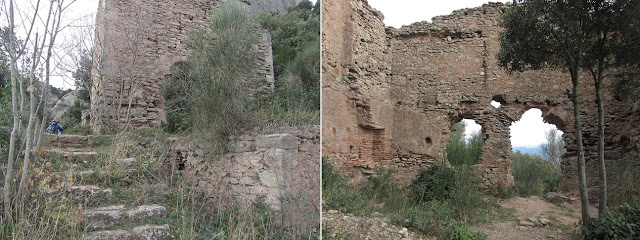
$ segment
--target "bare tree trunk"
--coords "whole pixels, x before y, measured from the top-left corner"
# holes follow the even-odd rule
[[[586,184],[585,161],[581,126],[580,113],[579,90],[579,82],[580,78],[579,67],[575,67],[575,68],[571,70],[571,76],[573,84],[572,93],[572,100],[574,107],[573,111],[574,117],[575,141],[577,149],[578,164],[579,186],[581,201],[582,208],[581,209],[583,225],[585,228],[589,226],[590,218],[588,208],[589,204],[588,195]]]
[[[141,88],[142,84],[139,82],[143,81],[135,76],[130,82],[130,90],[128,98],[128,102],[126,118],[126,124],[125,129],[128,130],[131,128],[131,109],[134,95],[137,90]]]
[[[133,87],[132,85],[128,99],[128,104],[126,118],[126,124],[125,129],[128,130],[129,130],[131,126],[130,124],[131,116],[130,117],[132,103],[133,97]]]
[[[22,174],[17,193],[17,198],[22,198],[25,183],[29,172],[28,170],[31,153],[31,149],[32,139],[31,140],[32,131],[35,120],[35,69],[39,61],[37,60],[38,56],[38,35],[36,32],[35,38],[35,42],[33,56],[32,60],[33,64],[30,73],[30,95],[29,100],[30,104],[29,113],[29,117],[25,139],[26,143],[25,144],[24,158],[22,170]]]
[[[34,148],[34,150],[39,148],[40,147],[39,143],[40,139],[39,135],[43,133],[42,132],[40,126],[41,124],[36,122],[36,126],[34,128],[33,142],[35,143]],[[40,113],[42,109],[41,109],[43,102],[43,97],[44,93],[45,92],[41,93],[41,97],[38,102],[35,112],[36,116]],[[44,91],[44,88],[42,88],[42,91]]]
[[[597,78],[595,83],[596,93],[596,99],[598,111],[598,144],[597,151],[598,165],[600,184],[600,189],[599,204],[598,208],[600,217],[606,211],[607,207],[607,186],[606,169],[604,155],[604,116],[603,101],[601,93],[602,89],[602,84],[603,78],[602,67],[600,67]]]
[[[8,223],[12,223],[12,207],[10,203],[12,186],[11,184],[13,177],[13,162],[18,124],[19,119],[16,113],[18,109],[17,104],[17,91],[16,84],[17,78],[16,59],[16,47],[14,41],[15,34],[14,33],[14,17],[13,0],[9,0],[9,6],[9,48],[10,64],[11,86],[12,100],[13,128],[10,137],[10,144],[8,156],[7,170],[4,183],[3,194],[4,205],[3,207],[5,216]]]

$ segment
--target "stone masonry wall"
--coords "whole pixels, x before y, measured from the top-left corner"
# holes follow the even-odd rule
[[[384,26],[382,14],[369,6],[365,0],[343,0],[339,1],[323,1],[323,154],[357,180],[364,175],[372,173],[369,168],[379,165],[393,165],[399,168],[398,178],[408,180],[421,168],[441,159],[453,124],[464,118],[472,119],[482,126],[483,146],[479,163],[486,188],[513,185],[509,126],[531,107],[542,110],[544,120],[555,125],[565,133],[563,137],[569,152],[564,156],[561,185],[562,191],[577,192],[576,157],[569,75],[561,71],[548,69],[509,74],[499,67],[495,54],[500,50],[498,37],[501,30],[497,25],[500,13],[508,6],[498,3],[489,3],[477,8],[458,10],[449,15],[434,17],[431,22],[418,22],[398,29]],[[640,130],[632,125],[638,114],[636,106],[616,100],[611,85],[611,79],[607,79],[604,85],[605,107],[608,111],[606,122],[606,153],[611,164],[638,156],[638,139],[628,134],[629,129]],[[589,75],[584,73],[581,86],[582,122],[590,188],[597,185],[597,171],[595,167],[597,123],[593,81]],[[498,109],[490,105],[492,99],[502,104]]]
[[[164,100],[161,93],[164,78],[171,73],[170,69],[173,64],[186,59],[189,51],[186,47],[189,32],[207,24],[209,15],[219,5],[219,0],[168,0],[164,1],[142,0],[123,1],[101,0],[96,19],[96,28],[94,54],[94,62],[92,71],[93,87],[91,94],[91,102],[90,125],[95,132],[104,129],[116,129],[125,124],[129,103],[131,99],[131,126],[136,127],[154,127],[165,121]],[[273,88],[274,81],[270,34],[262,29],[262,36],[257,47],[261,57],[256,67],[264,79],[251,88],[253,93],[264,93]],[[280,11],[296,5],[299,0],[282,0],[272,9],[257,6],[263,1],[251,1],[255,3],[247,7],[252,11]]]
[[[287,219],[287,225],[315,227],[319,224],[319,216],[311,214],[319,209],[320,183],[320,135],[318,126],[311,126],[284,131],[283,133],[263,135],[243,135],[232,140],[230,146],[230,152],[220,156],[209,156],[201,149],[190,150],[184,144],[177,140],[171,149],[170,158],[174,170],[181,170],[187,181],[191,183],[209,199],[219,202],[232,199],[243,205],[251,204],[259,196],[264,196],[265,203],[282,210]]]

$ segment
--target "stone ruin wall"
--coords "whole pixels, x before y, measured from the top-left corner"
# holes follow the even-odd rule
[[[90,126],[95,131],[117,129],[126,123],[129,96],[132,96],[131,111],[131,126],[136,127],[150,127],[157,126],[165,120],[164,101],[161,92],[163,81],[167,75],[171,74],[171,66],[180,61],[184,61],[189,53],[186,44],[189,32],[208,23],[208,17],[221,1],[215,0],[167,0],[163,1],[143,0],[122,1],[108,0],[100,0],[96,21],[96,28],[92,80],[94,85],[91,92]],[[251,89],[252,93],[259,94],[270,91],[274,84],[274,77],[270,35],[266,30],[262,30],[262,36],[257,47],[261,57],[256,65],[260,75],[265,77]],[[302,0],[261,0],[249,2],[248,8],[251,13],[264,11],[279,12],[295,6]]]
[[[220,156],[212,157],[200,148],[189,148],[182,140],[175,140],[169,154],[171,164],[174,171],[181,171],[186,180],[191,183],[210,200],[217,203],[235,201],[244,205],[251,204],[259,196],[264,196],[265,202],[271,206],[282,210],[288,226],[298,229],[309,229],[319,226],[319,215],[309,214],[318,211],[320,204],[318,200],[320,195],[320,136],[319,125],[283,131],[276,134],[252,135],[245,135],[232,139],[230,145],[230,152]]]
[[[472,119],[482,126],[483,147],[479,163],[486,188],[513,185],[509,126],[531,108],[541,108],[545,121],[554,124],[565,133],[563,137],[568,151],[563,157],[561,191],[577,193],[577,168],[573,124],[573,106],[570,100],[571,87],[568,73],[549,69],[509,74],[499,67],[495,54],[500,50],[498,38],[500,30],[497,26],[499,15],[506,6],[498,3],[492,3],[476,8],[455,11],[450,15],[435,17],[432,22],[420,22],[398,29],[384,26],[382,14],[369,6],[365,0],[323,1],[323,154],[351,175],[356,182],[372,172],[370,168],[382,165],[398,166],[400,179],[408,180],[421,168],[441,159],[453,124],[464,118]],[[637,105],[618,101],[613,94],[611,79],[606,79],[603,92],[606,114],[606,154],[609,165],[636,158],[640,144],[637,134],[640,130],[634,123],[640,116]],[[597,138],[597,112],[591,75],[583,74],[581,89],[582,121],[590,190],[597,190],[596,146]],[[493,99],[503,104],[498,109],[489,104]]]

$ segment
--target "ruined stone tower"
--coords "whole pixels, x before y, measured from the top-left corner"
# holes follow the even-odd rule
[[[519,119],[525,111],[531,108],[540,108],[545,121],[554,124],[565,133],[563,137],[568,151],[563,157],[561,187],[563,191],[577,192],[576,147],[574,143],[573,106],[570,100],[570,83],[568,73],[557,70],[547,69],[510,74],[500,67],[495,56],[500,48],[498,23],[500,14],[507,6],[500,3],[491,3],[475,8],[458,10],[449,15],[434,17],[431,22],[420,22],[399,28],[385,27],[381,13],[369,6],[366,0],[323,1],[323,24],[322,101],[323,107],[322,124],[323,154],[356,179],[372,172],[368,169],[378,166],[398,166],[398,178],[408,180],[416,174],[418,169],[443,159],[452,125],[464,118],[476,120],[482,127],[483,145],[479,162],[485,188],[507,187],[513,184],[511,161],[510,124]],[[606,111],[605,150],[609,165],[637,158],[640,146],[639,127],[635,123],[640,117],[637,104],[620,101],[615,97],[612,79],[606,79],[603,89],[604,103]],[[593,82],[586,72],[579,90],[582,94],[582,120],[588,172],[588,186],[597,186],[596,150],[597,136],[597,113]],[[490,105],[492,100],[502,103],[498,109]]]
[[[130,124],[134,127],[153,127],[165,120],[164,101],[161,92],[164,77],[168,75],[173,64],[185,60],[188,53],[186,42],[189,32],[195,28],[205,26],[211,13],[221,1],[217,0],[167,0],[161,1],[143,0],[120,1],[116,0],[100,0],[97,14],[92,75],[90,126],[94,132],[111,129],[117,129],[126,124],[126,116],[130,115]],[[274,80],[270,33],[263,31],[258,47],[261,57],[256,67],[264,78],[253,90],[257,92],[273,89]],[[251,13],[264,11],[277,12],[296,6],[301,0],[258,0],[245,3]]]

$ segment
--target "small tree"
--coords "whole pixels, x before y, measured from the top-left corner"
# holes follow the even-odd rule
[[[573,86],[572,99],[574,106],[574,111],[580,187],[583,207],[583,220],[585,227],[588,222],[586,183],[586,177],[584,171],[584,155],[580,122],[578,88],[582,70],[588,71],[594,80],[596,100],[598,112],[598,164],[600,183],[599,210],[601,214],[607,209],[607,181],[604,157],[604,113],[603,100],[601,92],[604,79],[611,72],[619,67],[637,72],[640,60],[640,43],[638,38],[640,22],[637,16],[640,10],[637,1],[629,0],[583,0],[559,1],[527,0],[511,8],[505,15],[503,25],[507,30],[501,36],[502,49],[498,56],[502,65],[511,70],[521,70],[528,67],[536,68],[547,67],[565,68],[569,70]]]
[[[588,209],[589,203],[586,183],[585,164],[580,109],[580,91],[581,71],[586,67],[585,56],[589,48],[593,35],[587,28],[591,12],[588,1],[571,0],[567,1],[559,0],[527,0],[513,5],[503,14],[500,26],[505,28],[500,37],[501,49],[497,56],[501,65],[509,71],[518,71],[548,67],[565,69],[569,71],[572,85],[571,99],[573,104],[574,130],[577,155],[579,184],[582,208],[582,217],[583,225],[587,228],[590,218]]]
[[[542,155],[547,161],[551,162],[556,169],[560,169],[560,166],[563,154],[566,153],[564,142],[557,129],[551,129],[546,132],[545,137],[547,142],[540,145]]]
[[[453,125],[453,129],[449,139],[449,142],[445,151],[447,155],[447,159],[451,164],[456,166],[465,165],[472,165],[477,163],[479,158],[482,145],[482,138],[479,132],[474,133],[467,141],[465,138],[465,125],[462,121]]]

